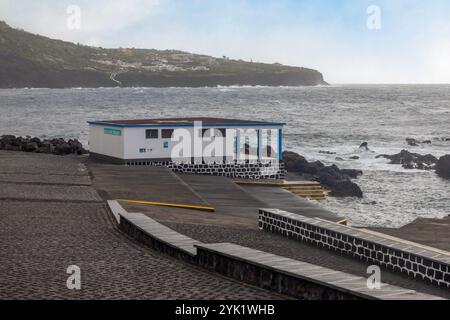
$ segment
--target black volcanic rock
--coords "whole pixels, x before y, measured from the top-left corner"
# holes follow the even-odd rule
[[[60,155],[76,154],[80,155],[88,153],[87,152],[79,141],[71,139],[67,141],[61,138],[48,140],[41,140],[36,137],[18,137],[11,135],[5,135],[0,137],[0,150],[19,151],[27,152],[44,153]]]
[[[416,140],[411,138],[407,138],[406,141],[409,146],[418,146],[420,142]]]
[[[284,151],[286,152],[283,152],[283,161],[285,165],[286,170],[290,172],[302,172],[305,167],[309,165],[308,161],[302,156],[296,153],[288,151]]]
[[[430,144],[433,142],[430,140],[418,141],[418,140],[411,138],[407,138],[406,141],[409,146],[419,146],[421,144]]]
[[[368,143],[367,142],[363,142],[360,146],[359,148],[367,151],[369,150],[368,145]]]
[[[431,140],[425,140],[421,141],[411,138],[406,138],[406,142],[409,146],[413,147],[417,147],[421,144],[430,144],[432,143]]]
[[[363,198],[363,193],[359,186],[353,182],[348,179],[340,179],[338,180],[329,175],[325,174],[319,176],[319,182],[323,185],[331,189],[332,190],[331,195],[337,197],[354,197]]]
[[[421,155],[416,153],[412,153],[406,150],[402,150],[400,153],[392,155],[381,155],[377,156],[378,159],[382,157],[391,160],[390,164],[398,164],[402,165],[406,169],[412,169],[429,170],[433,169],[438,161],[437,158],[430,154],[425,155]]]
[[[319,161],[313,162],[309,162],[302,156],[293,152],[285,151],[287,152],[283,152],[283,160],[287,171],[296,173],[307,179],[320,182],[324,186],[329,188],[332,190],[331,195],[338,197],[356,197],[363,198],[363,193],[358,185],[351,181],[351,178],[356,178],[363,174],[363,172],[359,170],[353,170],[347,169],[341,170],[336,165],[326,166]]]
[[[439,159],[436,165],[436,173],[441,177],[450,180],[450,155],[445,155]]]
[[[23,145],[22,150],[26,152],[34,152],[38,150],[39,146],[36,142],[31,142],[31,141]]]
[[[347,176],[353,179],[359,178],[358,177],[363,175],[363,171],[359,170],[349,169],[341,169],[340,172],[345,176]]]
[[[235,85],[293,86],[309,86],[326,84],[321,73],[312,69],[274,64],[255,63],[229,59],[225,57],[219,58],[173,50],[133,49],[106,49],[81,45],[52,39],[12,28],[0,20],[0,88],[37,87],[53,88],[76,87],[208,87]]]

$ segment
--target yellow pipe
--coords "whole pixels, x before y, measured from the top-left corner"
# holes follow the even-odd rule
[[[201,206],[192,205],[180,204],[165,203],[157,202],[142,201],[130,200],[119,200],[125,202],[139,204],[169,207],[180,208],[198,210],[200,211],[215,212],[215,208],[211,207]]]

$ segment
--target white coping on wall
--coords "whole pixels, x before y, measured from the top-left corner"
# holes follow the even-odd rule
[[[388,240],[392,240],[396,241],[412,246],[422,248],[425,250],[436,252],[438,254],[443,255],[447,255],[450,259],[450,252],[440,249],[424,245],[407,240],[385,234],[371,230],[369,230],[364,228],[362,229],[357,229],[364,232],[378,236],[384,238]]]
[[[287,212],[282,210],[270,208],[264,208],[260,210],[309,224],[319,226],[322,228],[341,233],[387,247],[427,258],[433,261],[441,263],[449,263],[450,256],[450,252],[418,244],[412,242],[363,229],[358,229],[347,226],[337,224],[326,220],[315,218],[308,218],[300,215]]]
[[[195,245],[198,249],[208,251],[233,259],[292,277],[302,279],[308,281],[343,292],[358,296],[362,298],[381,300],[446,300],[442,298],[383,283],[381,284],[380,289],[370,289],[367,284],[367,279],[342,272],[303,262],[290,259],[229,243],[221,243],[219,244],[199,244]]]
[[[183,235],[167,227],[147,216],[141,213],[129,213],[120,205],[118,201],[112,200],[107,202],[119,225],[122,218],[126,220],[140,230],[151,237],[172,247],[195,257],[197,256],[197,248],[216,252],[247,263],[257,265],[263,268],[309,281],[334,289],[358,295],[363,298],[393,300],[444,300],[442,298],[382,283],[380,290],[372,290],[367,287],[367,281],[365,278],[307,263],[283,257],[230,243],[206,244]]]
[[[107,202],[110,209],[112,213],[118,224],[120,224],[120,215],[126,212],[122,206],[115,200],[108,200]]]
[[[260,209],[259,222],[260,229],[268,229],[276,233],[294,237],[301,241],[307,241],[322,247],[381,265],[402,273],[430,282],[436,285],[450,288],[450,256],[448,252],[415,244],[393,237],[385,237],[381,234],[336,224],[322,219],[314,219],[277,209]]]
[[[193,244],[199,244],[200,242],[179,233],[167,227],[147,216],[141,213],[130,213],[123,209],[123,207],[116,201],[108,201],[109,206],[115,217],[119,216],[118,223],[120,224],[121,218],[125,219],[146,234],[159,241],[165,243],[169,246],[194,256],[196,255],[196,249]]]

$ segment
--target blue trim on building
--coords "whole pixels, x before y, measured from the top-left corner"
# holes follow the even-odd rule
[[[236,160],[239,160],[240,156],[240,152],[241,142],[240,130],[237,130],[236,133],[236,138],[235,153],[236,157],[235,155]]]
[[[263,149],[262,142],[263,144],[262,137],[262,131],[263,130],[259,129],[257,131],[257,150],[258,160],[261,160],[263,155]]]
[[[279,146],[278,144],[279,149],[278,154],[279,152],[279,161],[282,161],[283,159],[283,154],[282,156],[283,150],[283,130],[281,129],[279,129],[279,136],[278,134],[279,142],[278,140]]]
[[[108,126],[124,128],[130,127],[131,128],[136,128],[142,127],[140,128],[150,127],[154,128],[167,127],[194,127],[194,124],[120,124],[105,122],[91,121],[86,122],[91,125]],[[268,123],[203,123],[202,126],[205,127],[255,127],[274,126],[278,127],[287,125],[285,123],[266,122]]]

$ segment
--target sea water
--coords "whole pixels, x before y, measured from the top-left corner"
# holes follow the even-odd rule
[[[450,182],[440,178],[432,171],[407,170],[398,165],[390,165],[386,159],[377,159],[377,155],[398,153],[403,149],[422,154],[430,153],[438,157],[450,153],[450,107],[450,85],[338,85],[314,87],[229,87],[207,88],[162,88],[36,89],[0,89],[0,134],[30,135],[45,138],[56,137],[77,138],[87,146],[89,120],[134,119],[146,118],[203,116],[286,122],[284,148],[301,154],[309,160],[318,160],[344,168],[362,169],[365,174],[356,181],[364,192],[364,199],[347,198],[339,199],[329,198],[319,204],[346,217],[352,225],[398,227],[406,224],[420,217],[443,217],[450,214]],[[415,148],[407,145],[406,138],[413,138],[421,141],[430,140],[432,144],[421,144]],[[370,151],[359,150],[361,142],[368,142]]]

